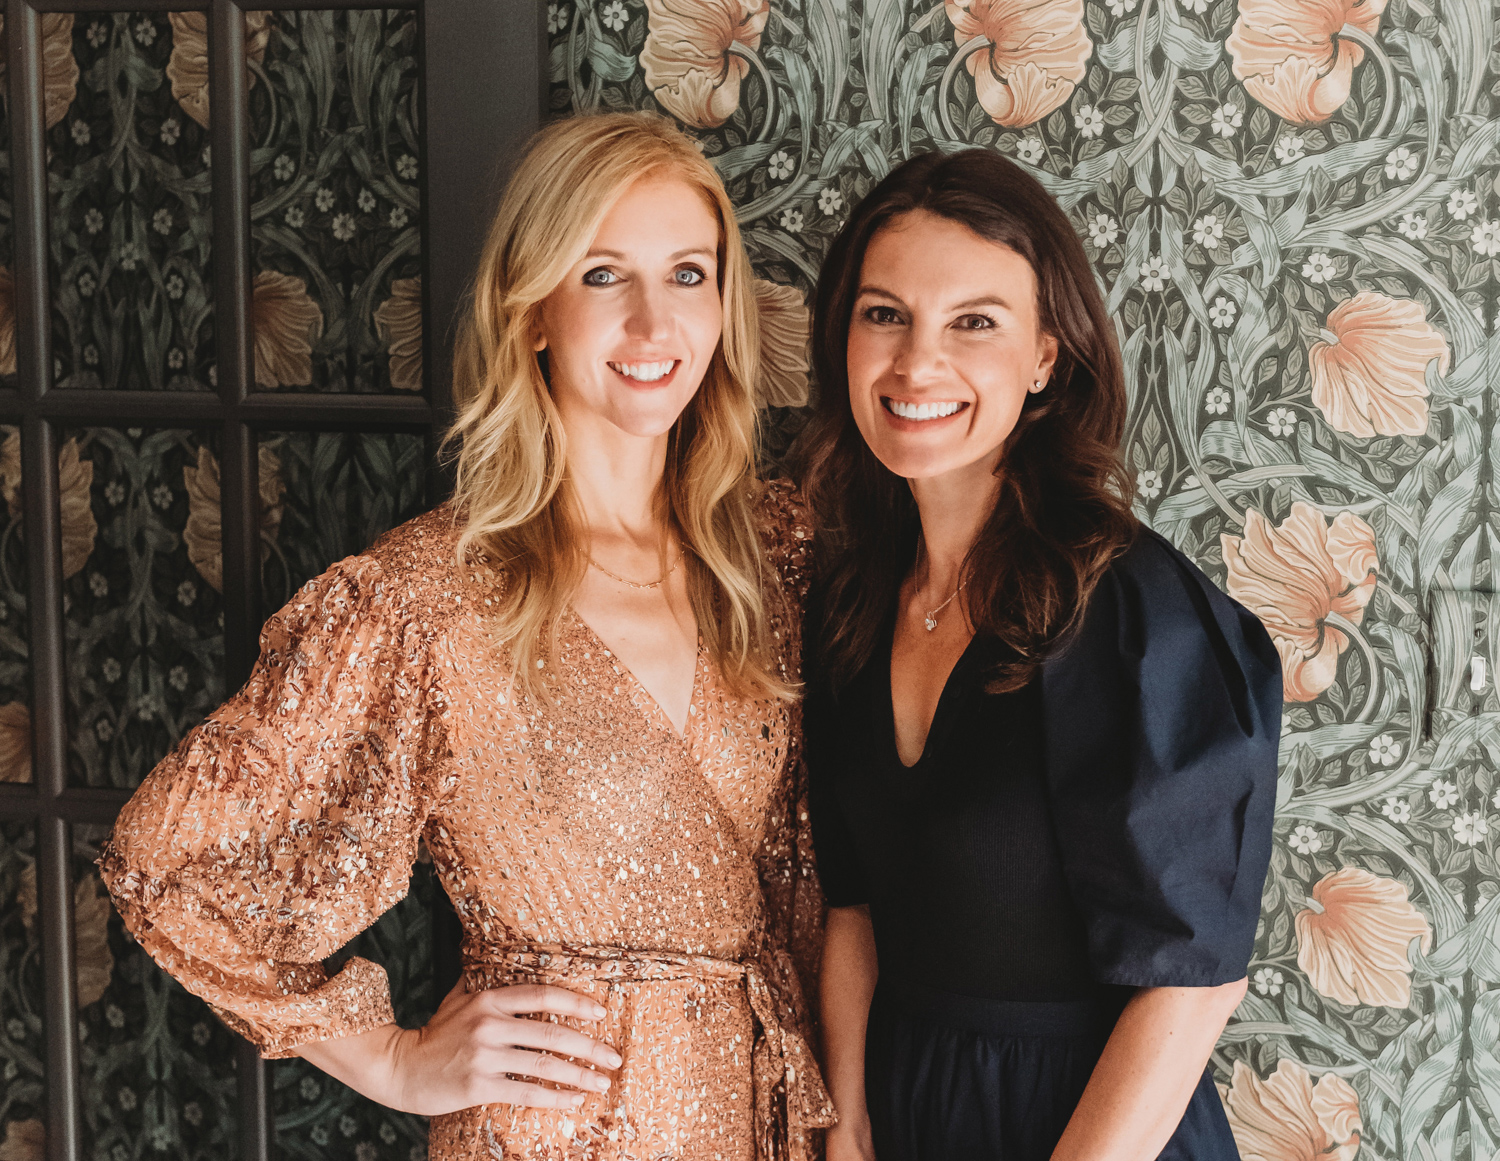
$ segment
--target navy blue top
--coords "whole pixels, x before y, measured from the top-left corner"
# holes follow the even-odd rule
[[[870,904],[882,976],[965,994],[1016,1001],[1086,998],[1100,986],[1213,986],[1242,978],[1250,958],[1270,852],[1282,694],[1279,657],[1258,619],[1225,595],[1166,540],[1145,529],[1098,584],[1082,622],[1023,689],[998,696],[984,692],[985,677],[1003,656],[999,642],[975,638],[944,687],[922,757],[909,768],[896,755],[889,677],[891,625],[866,669],[836,694],[812,674],[806,709],[814,841],[824,889],[832,906]]]

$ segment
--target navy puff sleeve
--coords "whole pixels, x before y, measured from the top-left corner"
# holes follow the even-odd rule
[[[1279,658],[1259,620],[1216,588],[1193,564],[1160,536],[1143,530],[1136,543],[1114,564],[1096,589],[1082,622],[1042,668],[1046,776],[1065,875],[1085,924],[1091,968],[1100,983],[1135,986],[1215,986],[1242,978],[1250,959],[1270,853],[1282,692]]]

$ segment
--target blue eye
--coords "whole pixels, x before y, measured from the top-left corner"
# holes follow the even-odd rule
[[[588,271],[583,277],[584,284],[590,286],[606,286],[611,285],[618,280],[617,276],[605,266]]]
[[[701,270],[689,267],[677,270],[674,274],[674,281],[680,286],[697,286],[705,281],[705,276]]]

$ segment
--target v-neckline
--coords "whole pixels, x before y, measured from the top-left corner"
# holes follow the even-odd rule
[[[696,716],[695,710],[699,705],[702,692],[704,664],[703,645],[701,634],[697,637],[694,656],[694,673],[683,728],[680,733],[665,709],[657,698],[624,661],[617,651],[574,609],[569,605],[568,612],[587,635],[619,669],[644,697],[649,707],[645,709],[646,717],[656,716],[659,725],[679,743],[686,745]]]
[[[883,680],[876,688],[884,690],[885,726],[883,734],[890,758],[900,772],[909,773],[923,766],[932,751],[945,711],[955,693],[955,681],[973,652],[979,639],[977,634],[973,635],[948,672],[927,728],[923,746],[915,762],[909,765],[903,761],[896,733],[896,720],[892,671],[895,626],[893,617],[885,638],[885,646],[880,655],[884,657]]]

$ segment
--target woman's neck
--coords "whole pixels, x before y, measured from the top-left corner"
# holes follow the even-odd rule
[[[908,481],[919,512],[923,550],[916,564],[916,582],[927,595],[952,593],[963,581],[962,571],[965,560],[993,507],[998,484],[991,465],[981,464],[936,476]]]
[[[630,435],[607,423],[574,422],[566,422],[569,481],[590,541],[623,541],[632,546],[657,551],[663,530],[657,499],[664,472],[668,436],[641,437]]]

